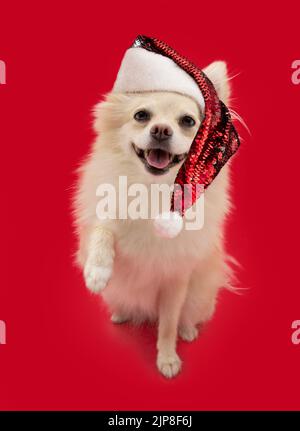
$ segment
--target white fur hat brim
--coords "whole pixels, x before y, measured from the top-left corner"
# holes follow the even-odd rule
[[[204,99],[198,85],[192,77],[177,65],[174,61],[169,58],[142,48],[134,47],[127,50],[122,61],[113,89],[114,92],[126,93],[158,91],[165,91],[176,92],[193,98],[198,104],[201,110],[204,110]]]

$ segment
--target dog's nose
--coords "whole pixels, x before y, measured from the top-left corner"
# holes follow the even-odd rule
[[[152,138],[158,141],[163,141],[169,139],[172,135],[173,133],[172,128],[165,124],[155,124],[157,125],[153,125],[150,131],[150,136],[151,134]]]

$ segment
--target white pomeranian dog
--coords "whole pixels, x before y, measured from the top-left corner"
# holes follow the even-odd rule
[[[78,262],[83,271],[86,286],[92,292],[101,294],[111,313],[111,319],[113,323],[150,321],[157,322],[158,332],[157,351],[157,367],[164,376],[171,378],[181,370],[181,361],[176,351],[177,338],[190,342],[197,338],[199,326],[211,318],[214,312],[218,290],[229,285],[230,273],[223,245],[223,223],[230,206],[228,187],[229,175],[229,164],[225,166],[205,192],[204,208],[205,220],[201,230],[182,230],[176,238],[168,239],[155,235],[152,219],[109,218],[100,220],[95,211],[99,200],[96,191],[100,184],[109,184],[118,189],[119,176],[125,176],[129,185],[142,184],[148,189],[154,184],[172,185],[180,168],[184,161],[203,118],[203,108],[185,86],[181,93],[175,85],[173,90],[168,73],[166,89],[162,90],[156,85],[150,90],[142,86],[141,90],[123,90],[121,81],[127,73],[122,65],[113,91],[106,96],[105,100],[96,106],[94,126],[97,136],[89,155],[82,165],[75,200],[75,221],[79,239]],[[227,105],[230,91],[225,62],[216,61],[203,70],[214,85],[220,99]],[[140,79],[138,75],[149,74],[149,64],[146,72],[138,71],[136,65],[130,65],[129,72],[134,75],[135,84]],[[130,197],[118,194],[117,207],[125,198],[129,203]],[[163,75],[163,66],[158,70]]]

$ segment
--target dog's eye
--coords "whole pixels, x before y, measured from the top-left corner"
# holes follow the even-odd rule
[[[186,115],[182,117],[181,116],[180,123],[183,127],[192,127],[196,124],[195,120],[191,117],[187,115]]]
[[[136,112],[134,115],[134,119],[139,122],[149,121],[148,120],[150,119],[150,114],[149,112],[145,110],[143,110]]]

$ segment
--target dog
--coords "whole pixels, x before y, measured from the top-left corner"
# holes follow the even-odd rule
[[[74,201],[75,213],[75,223],[79,241],[77,261],[83,272],[86,285],[91,292],[101,294],[110,311],[112,323],[128,322],[138,323],[146,321],[156,322],[158,328],[157,349],[157,368],[165,377],[170,378],[177,375],[183,365],[176,351],[177,338],[190,342],[197,338],[200,327],[213,316],[219,289],[230,286],[231,272],[224,246],[224,222],[230,209],[229,176],[230,164],[225,165],[205,193],[205,221],[202,229],[195,231],[183,230],[175,239],[167,239],[156,236],[153,232],[153,219],[112,219],[100,220],[96,215],[97,201],[96,191],[99,184],[106,183],[116,187],[119,176],[126,176],[128,184],[143,184],[149,189],[152,183],[172,185],[180,168],[183,163],[203,118],[203,112],[191,97],[170,91],[148,91],[140,93],[110,93],[95,108],[94,128],[97,136],[88,156],[79,169],[79,178]],[[229,101],[230,89],[226,63],[217,60],[203,70],[214,85],[219,97],[226,105]],[[125,197],[119,196],[118,202]]]

